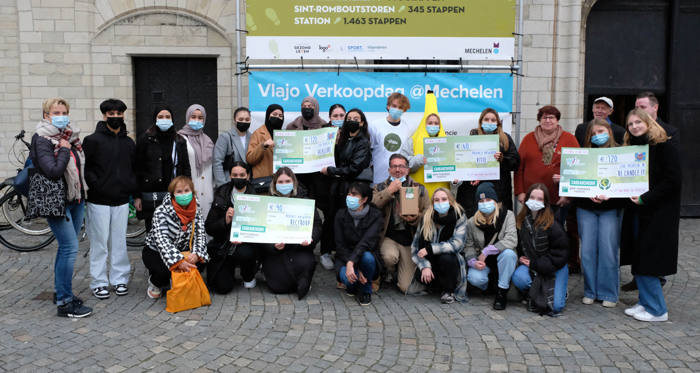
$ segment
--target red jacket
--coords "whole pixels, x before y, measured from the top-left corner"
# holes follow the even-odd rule
[[[550,165],[544,165],[542,159],[542,154],[535,139],[534,132],[529,134],[524,137],[519,147],[519,152],[521,159],[520,168],[515,172],[514,183],[515,194],[526,193],[530,186],[536,183],[542,183],[548,188],[550,204],[556,204],[559,198],[558,189],[558,185],[555,185],[552,179],[553,175],[560,173],[561,147],[572,147],[579,148],[579,144],[574,135],[568,132],[564,131],[561,136],[556,148]]]

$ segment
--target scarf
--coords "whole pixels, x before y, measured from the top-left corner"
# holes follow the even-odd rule
[[[508,210],[503,206],[499,210],[499,217],[493,225],[489,224],[479,225],[477,223],[476,227],[481,230],[484,234],[484,241],[486,245],[493,239],[494,235],[498,235],[500,232],[506,219]],[[498,242],[498,238],[492,242],[494,243]]]
[[[633,136],[632,134],[628,132],[629,134],[629,139],[630,145],[635,146],[640,146],[647,145],[649,144],[648,135],[646,133],[641,136],[637,137]]]
[[[366,203],[361,211],[360,211],[348,209],[348,212],[353,219],[354,221],[355,227],[357,227],[359,223],[368,213],[370,209],[370,206]]]
[[[432,243],[437,243],[449,241],[449,240],[455,233],[455,229],[458,218],[454,209],[455,208],[451,206],[446,216],[440,217],[438,213],[434,210],[432,219],[435,224],[439,225],[443,228],[438,230],[435,226],[435,234],[433,234],[433,239],[431,243],[424,239],[422,229],[416,233],[419,237],[419,248],[423,248],[428,246]]]
[[[314,116],[308,121],[301,115],[294,120],[286,129],[293,130],[300,130],[319,129],[328,122],[320,118],[319,113],[319,102],[313,97],[309,96],[303,99],[302,103],[307,102],[311,103],[314,107]]]
[[[211,139],[203,132],[203,128],[196,131],[186,124],[178,133],[183,136],[186,136],[194,151],[196,168],[200,176],[203,172],[203,169],[209,164],[211,164],[214,145]],[[204,108],[200,105],[195,105],[188,107],[186,121],[188,122],[190,117],[194,111],[199,110],[201,111],[204,119],[204,123],[206,123],[206,113]]]
[[[554,132],[550,134],[545,134],[545,132],[541,125],[538,125],[535,129],[534,134],[535,138],[540,150],[543,154],[542,162],[546,165],[550,165],[556,148],[561,136],[563,131],[562,127],[558,125]]]
[[[36,126],[36,133],[40,136],[50,141],[54,144],[54,154],[56,155],[60,149],[60,140],[67,140],[72,146],[80,161],[80,170],[77,169],[76,162],[73,151],[69,152],[71,158],[64,172],[64,176],[67,186],[67,192],[66,197],[67,201],[73,201],[81,199],[81,184],[84,191],[89,189],[85,181],[84,176],[85,157],[79,136],[80,128],[69,123],[63,130],[60,130],[49,121],[43,118]]]
[[[556,277],[554,273],[546,275],[542,275],[531,269],[529,271],[532,279],[532,283],[528,295],[528,311],[532,312],[536,312],[541,315],[546,314],[552,315],[555,283]],[[519,230],[522,247],[526,257],[531,261],[536,261],[540,258],[547,255],[549,251],[549,241],[547,232],[541,227],[534,228],[534,220],[529,213],[523,221],[523,227]]]
[[[265,119],[264,124],[268,132],[269,132],[270,138],[273,138],[274,133],[273,132],[275,129],[270,122],[269,117],[270,119],[270,114],[276,110],[281,110],[284,115],[284,110],[282,106],[276,104],[272,104],[270,105],[269,105],[266,111]]]
[[[197,209],[197,203],[195,198],[193,198],[188,206],[184,207],[180,206],[173,197],[172,201],[172,205],[175,211],[181,222],[183,231],[187,231],[187,225],[194,220],[196,215]]]

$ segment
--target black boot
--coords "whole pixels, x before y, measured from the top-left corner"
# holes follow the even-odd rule
[[[505,310],[507,305],[507,295],[509,291],[509,288],[507,289],[498,288],[496,294],[495,301],[494,299],[493,309],[496,310]]]

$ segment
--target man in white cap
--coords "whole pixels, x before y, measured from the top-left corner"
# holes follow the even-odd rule
[[[607,97],[599,97],[594,102],[592,111],[595,119],[605,119],[611,126],[613,132],[613,136],[616,143],[622,145],[624,135],[626,131],[624,127],[618,125],[611,122],[609,118],[613,111],[613,101]],[[585,122],[578,125],[575,131],[575,136],[578,141],[580,146],[584,148],[585,142],[585,136],[588,124],[588,122]]]

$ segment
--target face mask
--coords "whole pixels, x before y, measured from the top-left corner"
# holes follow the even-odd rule
[[[593,143],[597,145],[603,145],[608,142],[609,138],[608,132],[592,136],[591,141]]]
[[[168,119],[157,119],[156,124],[156,125],[161,131],[165,132],[169,130],[173,125],[173,124],[172,120]]]
[[[281,129],[283,124],[283,120],[281,118],[275,117],[270,117],[269,119],[269,123],[272,125],[273,129],[277,129],[277,130]]]
[[[351,133],[358,131],[360,127],[360,123],[356,121],[346,121],[343,126],[343,129],[347,130],[350,134]]]
[[[331,122],[333,126],[338,127],[342,126],[344,121],[342,120],[332,120]]]
[[[403,176],[399,179],[403,184],[406,180],[406,176]],[[392,175],[390,178],[390,179],[392,182],[398,178],[393,177]]]
[[[175,200],[177,204],[183,207],[188,206],[192,200],[193,196],[191,192],[185,194],[175,195]]]
[[[70,122],[68,116],[53,116],[55,117],[51,117],[51,123],[56,127],[61,130],[65,128]]]
[[[204,127],[204,123],[202,122],[190,120],[188,123],[188,124],[192,129],[196,131],[200,130]]]
[[[526,204],[531,211],[538,211],[544,208],[545,207],[543,203],[542,202],[530,199],[531,200],[526,201]]]
[[[289,195],[293,190],[293,183],[288,183],[286,184],[276,184],[276,188],[279,193],[286,196],[287,195]]]
[[[497,124],[493,123],[482,123],[482,130],[487,133],[493,133],[497,128]]]
[[[351,210],[356,210],[360,207],[359,198],[350,196],[346,196],[346,203],[347,207]]]
[[[393,120],[399,120],[401,117],[403,113],[403,111],[399,109],[395,108],[389,108],[389,114]]]
[[[440,129],[440,126],[431,125],[427,125],[426,128],[427,131],[430,136],[433,136],[437,135]]]
[[[495,204],[493,201],[489,201],[491,202],[478,203],[478,208],[482,213],[487,214],[487,215],[492,213],[495,209]]]
[[[444,214],[448,212],[450,208],[449,202],[444,202],[440,203],[434,203],[434,209],[440,214]]]
[[[250,127],[251,123],[249,122],[236,122],[236,126],[239,131],[242,132],[246,132]]]
[[[247,179],[243,178],[233,178],[231,179],[235,188],[241,190],[239,189],[243,189],[246,185],[247,183]]]
[[[107,124],[111,129],[115,130],[119,128],[124,124],[124,120],[123,117],[107,117],[107,121],[106,119]]]
[[[314,116],[315,109],[313,108],[302,108],[301,110],[302,116],[305,120],[309,120],[313,118]]]

